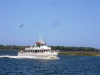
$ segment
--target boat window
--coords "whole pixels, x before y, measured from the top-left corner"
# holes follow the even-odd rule
[[[37,50],[34,51],[37,53]]]

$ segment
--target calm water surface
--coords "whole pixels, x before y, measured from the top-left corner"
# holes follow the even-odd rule
[[[59,58],[61,59],[57,60],[43,60],[27,59],[21,59],[5,58],[0,58],[0,75],[100,75],[100,57],[94,56],[71,56],[63,55],[59,55]],[[5,50],[0,50],[0,55],[17,55],[17,52],[19,51],[15,50],[16,51],[9,50],[11,51]]]

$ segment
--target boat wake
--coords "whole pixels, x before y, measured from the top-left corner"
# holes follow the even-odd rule
[[[14,58],[23,59],[27,58],[28,59],[60,59],[58,58],[47,58],[49,57],[45,58],[35,58],[32,56],[15,56],[3,55],[4,56],[0,56],[0,58]]]
[[[0,58],[23,58],[19,56],[14,56],[4,55],[2,56],[0,56]],[[24,56],[24,58],[25,58],[25,57]]]

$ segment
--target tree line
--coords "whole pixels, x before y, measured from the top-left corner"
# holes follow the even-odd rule
[[[15,49],[22,50],[26,48],[24,47],[30,47],[28,46],[22,46],[10,45],[0,45],[0,49],[6,49],[11,50]]]
[[[86,52],[87,51],[91,51],[100,52],[100,49],[98,49],[90,47],[74,47],[60,46],[50,46],[52,50],[66,51],[82,51]],[[2,49],[6,50],[4,49],[12,50],[16,49],[19,50],[23,50],[27,47],[31,47],[29,46],[23,46],[9,45],[0,45],[0,49],[2,50]]]
[[[89,47],[74,47],[68,46],[70,47],[62,46],[51,46],[52,49],[62,51],[85,51],[83,52],[91,51],[100,52],[100,49]]]

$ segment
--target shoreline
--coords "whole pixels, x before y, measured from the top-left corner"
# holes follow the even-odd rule
[[[62,51],[64,52],[59,52],[60,55],[70,55],[83,56],[100,56],[100,52],[86,52],[76,51],[78,52],[74,51],[70,52],[72,51]]]

